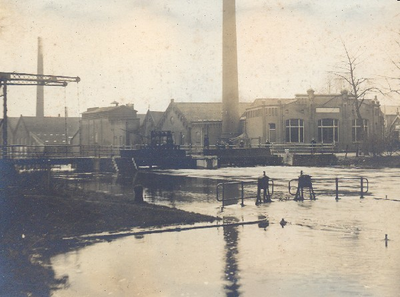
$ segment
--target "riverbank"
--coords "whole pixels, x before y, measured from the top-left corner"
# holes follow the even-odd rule
[[[213,222],[218,218],[184,211],[173,208],[145,203],[135,203],[131,197],[73,189],[61,186],[52,180],[50,189],[43,188],[43,179],[38,172],[29,176],[25,176],[11,186],[0,184],[0,292],[9,296],[51,296],[51,291],[68,285],[68,277],[56,278],[50,264],[53,256],[82,248],[102,240],[95,237],[90,239],[81,237],[83,235],[99,233],[109,233],[114,234],[137,227],[148,230],[153,227],[189,225],[200,222]]]
[[[62,190],[58,189],[57,193],[49,194],[25,193],[13,197],[7,204],[8,215],[4,214],[3,218],[9,215],[9,221],[18,222],[14,229],[15,233],[23,237],[35,235],[53,239],[60,239],[66,237],[71,237],[94,233],[107,232],[116,232],[128,230],[134,227],[156,227],[173,225],[192,224],[200,222],[214,222],[217,218],[168,207],[150,204],[145,202],[137,204],[132,198],[103,193]]]

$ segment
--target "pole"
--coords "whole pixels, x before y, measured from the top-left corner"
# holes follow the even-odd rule
[[[225,205],[225,200],[224,202],[225,196],[225,185],[223,182],[222,187],[222,207],[226,206]]]
[[[364,198],[363,193],[364,192],[363,187],[363,177],[359,178],[361,179],[361,187],[360,194],[360,198]]]
[[[335,178],[336,190],[336,200],[339,200],[338,194],[339,188],[339,182],[338,178]]]
[[[6,159],[7,157],[8,136],[8,127],[7,108],[7,82],[5,79],[3,82],[3,127],[2,125],[3,142],[2,155],[3,159]]]
[[[244,185],[242,180],[241,185],[241,205],[243,208],[244,204]]]

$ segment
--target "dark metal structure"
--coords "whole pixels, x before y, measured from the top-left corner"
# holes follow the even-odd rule
[[[28,86],[36,85],[47,86],[51,86],[66,87],[69,82],[80,82],[80,77],[60,76],[51,75],[33,74],[24,73],[6,72],[0,72],[0,88],[3,87],[3,119],[2,128],[3,136],[2,155],[3,159],[7,159],[8,131],[8,127],[7,123],[8,119],[7,112],[7,86],[11,85]]]
[[[267,176],[266,175],[264,170],[263,175],[263,176],[262,176],[258,178],[257,183],[257,197],[256,204],[259,204],[263,202],[265,203],[268,202],[272,202],[271,198],[273,193],[273,180],[272,180]],[[271,192],[270,190],[271,187]]]

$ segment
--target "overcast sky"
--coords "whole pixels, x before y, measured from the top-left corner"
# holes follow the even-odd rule
[[[37,65],[37,38],[42,36],[44,51],[44,74],[79,76],[82,80],[78,87],[71,83],[67,88],[45,87],[45,115],[54,116],[63,112],[66,101],[71,116],[94,106],[108,106],[114,99],[122,104],[133,103],[140,113],[145,113],[149,107],[153,110],[165,110],[172,97],[177,101],[220,101],[222,96],[221,82],[222,74],[222,0],[45,0],[0,0],[0,71],[36,73]],[[275,97],[290,98],[311,88],[318,92],[338,91],[338,83],[328,77],[329,71],[336,70],[344,56],[342,40],[349,49],[350,53],[360,55],[363,62],[358,70],[361,77],[377,77],[394,74],[391,59],[399,59],[396,41],[400,41],[400,2],[395,0],[337,0],[333,1],[289,0],[236,0],[237,14],[239,85],[240,100],[249,101],[262,97]],[[34,87],[9,86],[9,115],[35,115],[36,92]],[[380,96],[381,101],[394,102],[384,99]]]

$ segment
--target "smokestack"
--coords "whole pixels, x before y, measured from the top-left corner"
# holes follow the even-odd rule
[[[36,113],[36,117],[44,117],[44,86],[39,84],[37,86],[37,92]],[[39,75],[44,75],[43,62],[42,41],[40,37],[38,37],[38,51],[37,70],[37,74]]]
[[[238,80],[237,53],[236,25],[235,6],[235,0],[223,0],[223,51],[222,55],[223,63],[223,74],[222,81],[223,79],[222,96],[222,134],[221,138],[226,139],[237,136],[239,128],[239,103]]]

